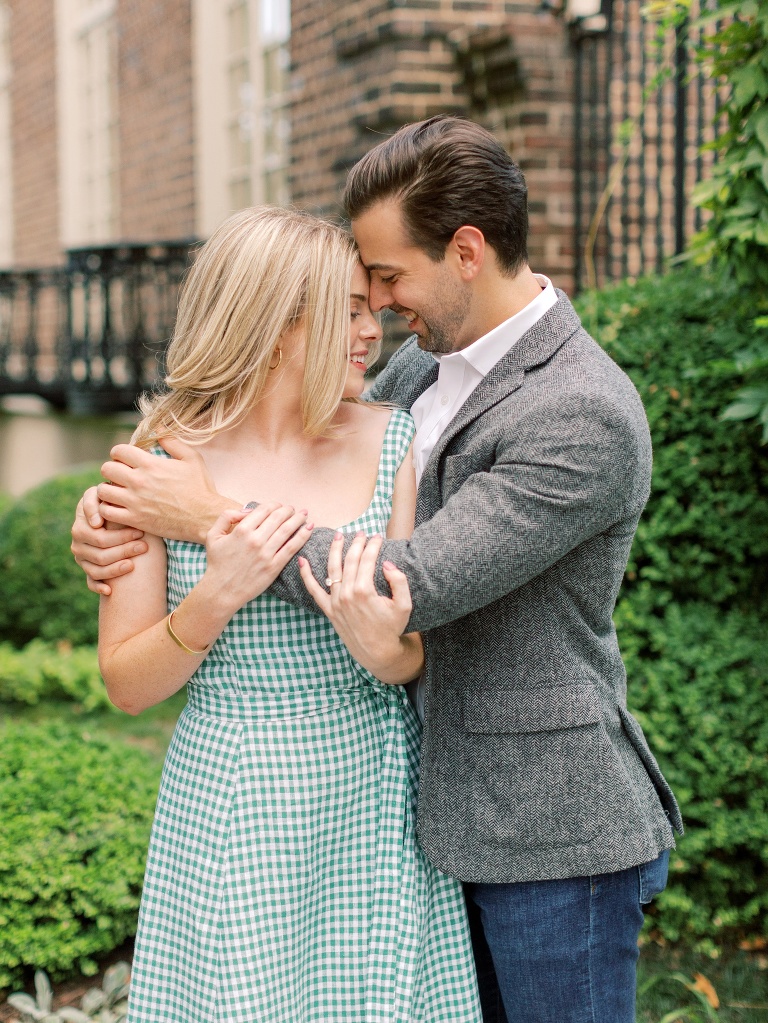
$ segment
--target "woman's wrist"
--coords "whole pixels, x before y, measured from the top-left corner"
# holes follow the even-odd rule
[[[207,613],[215,624],[223,628],[246,601],[240,599],[238,594],[232,586],[230,579],[219,579],[215,569],[209,566],[186,600],[194,595],[195,601],[204,605]]]
[[[416,632],[399,636],[392,644],[389,649],[377,651],[375,657],[368,668],[379,680],[388,684],[404,684],[417,677],[423,668],[423,646],[420,635]]]

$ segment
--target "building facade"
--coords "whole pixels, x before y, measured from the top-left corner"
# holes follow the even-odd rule
[[[291,50],[294,77],[290,111],[292,132],[290,186],[293,202],[324,215],[337,216],[339,195],[347,169],[382,137],[405,123],[445,112],[470,116],[493,131],[524,170],[529,188],[531,225],[530,256],[533,267],[554,277],[566,289],[573,287],[573,58],[564,21],[537,2],[494,0],[414,0],[405,4],[388,0],[354,0],[340,5],[328,0],[293,0]]]
[[[52,267],[66,262],[68,252],[82,248],[186,240],[204,237],[232,210],[260,201],[287,202],[288,137],[286,111],[288,0],[27,0],[0,0],[0,267]]]

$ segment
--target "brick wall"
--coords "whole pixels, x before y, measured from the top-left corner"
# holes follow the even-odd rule
[[[10,40],[12,73],[10,86],[14,233],[13,246],[14,264],[21,266],[49,266],[60,262],[59,226],[55,35],[54,0],[10,0]]]
[[[384,135],[405,123],[445,112],[466,114],[493,130],[524,170],[529,188],[531,219],[530,255],[533,268],[552,276],[565,289],[573,286],[572,201],[572,67],[565,30],[560,22],[533,3],[506,3],[501,0],[418,0],[401,7],[388,0],[356,0],[338,5],[322,0],[293,0],[291,50],[294,79],[292,108],[291,196],[296,204],[330,217],[339,214],[338,200],[347,169]]]
[[[195,227],[193,145],[193,116],[191,10],[190,0],[118,0],[118,94],[119,98],[120,232],[123,238],[132,240],[175,239],[193,236]]]

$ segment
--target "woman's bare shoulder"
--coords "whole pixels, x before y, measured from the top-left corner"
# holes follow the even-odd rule
[[[340,425],[348,426],[356,431],[361,430],[375,434],[384,432],[391,416],[393,410],[389,407],[365,402],[342,402]]]

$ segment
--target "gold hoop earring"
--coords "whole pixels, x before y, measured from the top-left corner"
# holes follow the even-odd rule
[[[269,370],[272,371],[276,370],[280,366],[282,359],[282,349],[278,347],[276,350],[278,357],[277,363],[274,365],[269,364]]]

